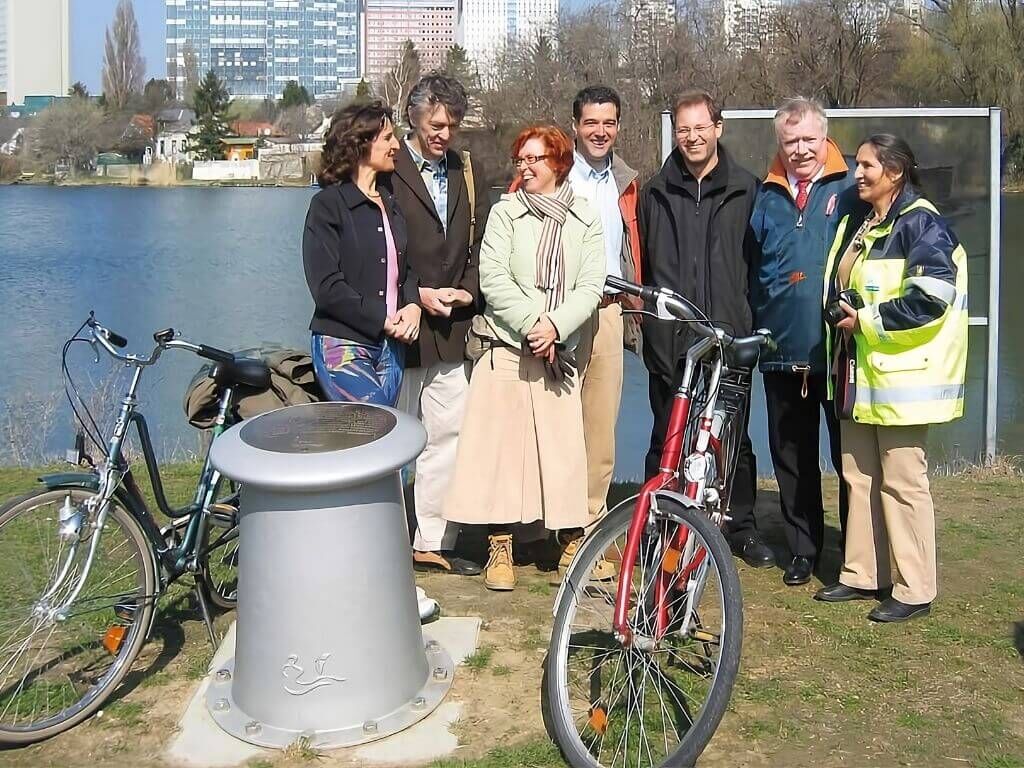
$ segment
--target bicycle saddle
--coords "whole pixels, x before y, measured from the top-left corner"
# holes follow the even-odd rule
[[[213,369],[212,377],[219,386],[230,386],[241,385],[264,390],[270,386],[270,371],[267,365],[261,360],[250,358],[236,358],[231,362],[218,362]]]
[[[735,338],[725,349],[726,365],[731,368],[753,369],[757,364],[761,347],[764,342],[763,336],[758,335]]]

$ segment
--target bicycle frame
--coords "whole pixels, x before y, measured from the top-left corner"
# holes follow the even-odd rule
[[[636,563],[641,538],[653,512],[657,510],[657,493],[663,492],[679,493],[681,463],[683,480],[683,498],[703,508],[709,503],[718,504],[721,510],[727,510],[731,486],[731,463],[736,457],[728,456],[721,437],[728,416],[718,403],[724,374],[727,370],[719,353],[708,366],[705,359],[721,349],[714,339],[702,338],[688,350],[682,380],[674,397],[657,474],[646,481],[639,492],[624,551],[614,605],[613,628],[619,641],[628,646],[635,641],[628,622],[628,616],[632,574]],[[706,574],[706,551],[688,540],[689,531],[681,527],[666,545],[668,552],[664,562],[673,564],[672,571],[662,568],[655,578],[655,615],[654,640],[660,640],[667,632],[670,620],[668,613],[669,599],[674,584],[685,584],[695,575],[695,587],[688,596],[683,628],[688,628],[694,603],[698,602]],[[703,365],[707,369],[706,386],[709,396],[698,419],[691,452],[683,459],[684,444],[694,391]],[[707,461],[715,461],[720,474],[728,482],[722,490],[707,487]],[[718,524],[725,522],[724,513],[719,513]]]
[[[149,360],[129,359],[127,363],[134,366],[131,382],[121,402],[121,408],[109,440],[107,457],[97,470],[97,492],[85,521],[78,520],[76,525],[91,524],[94,531],[77,584],[62,604],[50,610],[58,619],[67,615],[88,579],[109,510],[110,501],[122,486],[133,503],[128,506],[129,511],[140,524],[151,543],[160,576],[160,592],[185,572],[196,571],[201,553],[197,546],[208,519],[209,509],[221,475],[212,466],[207,451],[193,501],[180,508],[172,508],[167,500],[147,423],[143,415],[136,410],[138,405],[137,392],[143,368],[156,361],[157,352]],[[123,454],[124,444],[132,424],[138,434],[153,492],[159,509],[169,518],[188,518],[184,535],[178,546],[172,546],[172,540],[157,524]],[[70,546],[64,566],[42,600],[47,601],[62,588],[77,554],[80,537],[76,536]],[[225,430],[233,398],[233,387],[225,387],[219,403],[218,413],[213,429],[214,439]]]

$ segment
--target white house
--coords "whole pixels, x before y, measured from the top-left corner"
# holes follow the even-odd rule
[[[189,138],[199,130],[193,123],[196,114],[190,109],[174,108],[161,111],[157,116],[157,131],[154,158],[158,161],[173,163],[189,163],[193,161],[193,154],[187,150]]]

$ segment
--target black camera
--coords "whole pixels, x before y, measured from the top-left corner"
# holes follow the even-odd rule
[[[847,316],[840,306],[840,301],[844,301],[854,309],[858,310],[864,307],[863,299],[857,291],[852,289],[848,289],[839,292],[838,297],[827,305],[824,312],[826,322],[831,326],[834,327]]]

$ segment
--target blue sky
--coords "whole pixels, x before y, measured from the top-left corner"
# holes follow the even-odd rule
[[[118,0],[70,0],[71,26],[71,81],[83,81],[94,95],[101,92],[101,76],[105,30],[112,20]],[[139,25],[143,56],[146,60],[147,79],[151,77],[166,77],[164,37],[165,5],[164,0],[134,0],[135,13]]]

